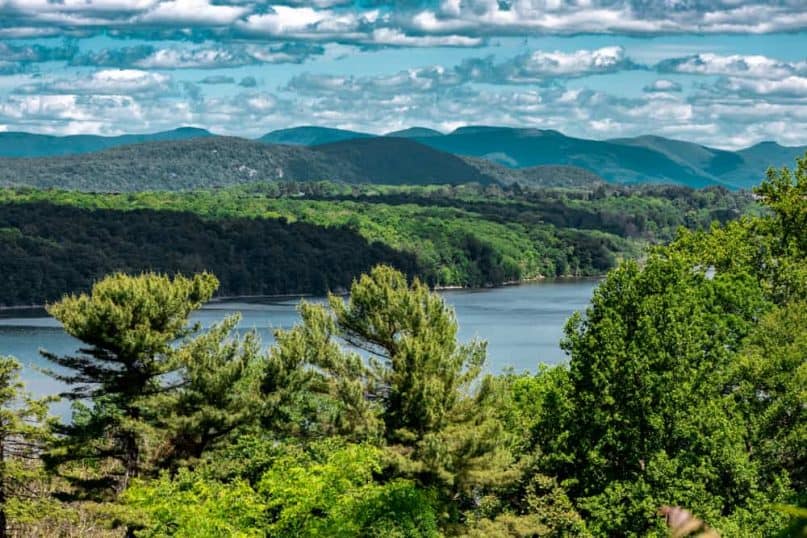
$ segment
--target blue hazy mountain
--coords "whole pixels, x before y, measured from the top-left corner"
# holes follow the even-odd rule
[[[363,139],[376,137],[372,134],[331,128],[314,126],[300,126],[291,128],[272,131],[262,136],[258,140],[265,143],[312,146],[326,144],[356,139]]]
[[[214,136],[208,130],[190,127],[184,127],[162,132],[144,134],[130,134],[118,136],[80,135],[57,136],[19,132],[0,132],[0,157],[40,157],[79,154],[99,151],[120,146],[148,142],[185,140],[195,138]]]
[[[725,184],[720,178],[707,174],[683,160],[676,160],[658,149],[637,143],[627,143],[623,141],[608,141],[590,140],[566,136],[557,131],[549,130],[478,126],[462,127],[442,137],[419,137],[415,140],[439,150],[457,154],[484,158],[506,166],[519,168],[546,165],[567,165],[576,166],[592,171],[610,182],[627,183],[660,182],[678,183],[694,187],[701,187]]]
[[[444,136],[444,133],[433,129],[422,127],[411,127],[406,129],[386,133],[384,136],[390,137],[411,138],[425,137],[440,136]]]

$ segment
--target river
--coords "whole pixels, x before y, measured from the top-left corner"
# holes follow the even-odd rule
[[[586,309],[596,280],[557,280],[478,290],[453,290],[441,292],[447,303],[455,308],[460,328],[460,340],[465,341],[478,337],[488,342],[488,370],[495,373],[511,368],[517,372],[535,371],[539,363],[552,364],[567,360],[559,345],[564,324],[573,311]],[[53,394],[61,389],[61,385],[38,370],[49,363],[39,355],[39,348],[58,354],[74,352],[80,343],[64,333],[59,324],[42,310],[20,309],[0,312],[0,355],[13,355],[24,365],[23,378],[29,390],[37,395]],[[298,319],[295,297],[285,299],[242,302],[213,302],[194,314],[192,319],[207,327],[234,311],[243,314],[239,330],[257,329],[266,345],[271,344],[273,329],[291,327]],[[54,410],[62,415],[67,409],[60,405]]]

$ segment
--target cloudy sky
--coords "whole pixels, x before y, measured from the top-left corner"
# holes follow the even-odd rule
[[[807,11],[804,0],[477,0],[310,0],[0,0],[0,129],[58,134],[152,132],[190,124],[219,133],[254,137],[276,128],[313,124],[380,133],[416,125],[447,131],[466,124],[507,125],[557,129],[569,135],[600,139],[654,133],[725,148],[743,147],[767,139],[790,145],[807,144]]]

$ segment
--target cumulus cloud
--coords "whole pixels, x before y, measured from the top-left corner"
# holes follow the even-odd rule
[[[656,93],[681,92],[683,89],[680,83],[666,79],[658,79],[643,88],[643,91],[649,93]]]
[[[782,79],[763,79],[728,77],[721,78],[713,84],[699,86],[705,92],[697,95],[701,98],[707,96],[715,100],[725,101],[735,97],[758,99],[764,99],[769,102],[799,102],[807,107],[807,77],[790,76]]]
[[[753,78],[776,79],[786,78],[795,75],[807,75],[807,61],[793,62],[786,62],[759,55],[722,55],[710,53],[704,53],[684,57],[662,60],[656,67],[660,72],[702,75],[714,75]]]
[[[606,33],[654,34],[695,32],[700,33],[759,33],[802,29],[807,23],[807,14],[798,0],[771,3],[751,0],[709,0],[686,2],[649,2],[642,0],[590,0],[585,2],[537,0],[443,0],[437,7],[426,7],[415,14],[411,21],[414,28],[427,33],[451,33],[491,35],[523,35],[529,32],[539,32],[551,34]]]
[[[152,69],[212,69],[261,64],[302,63],[311,57],[324,54],[325,49],[322,45],[314,44],[289,42],[269,45],[249,44],[230,45],[222,44],[199,47],[179,47],[159,48],[152,45],[144,45],[96,50],[76,56],[70,61],[72,65],[85,65],[89,66]]]
[[[426,93],[470,83],[483,83],[503,85],[524,84],[552,85],[561,80],[642,68],[627,58],[622,47],[606,47],[601,49],[566,52],[554,52],[536,51],[499,62],[492,57],[466,59],[457,66],[447,67],[439,65],[410,69],[391,75],[383,75],[368,77],[355,77],[307,73],[295,76],[287,84],[286,89],[306,94],[327,93],[335,91],[341,92],[347,89],[352,92],[378,95],[400,92]]]
[[[523,84],[538,83],[560,79],[610,73],[642,68],[627,57],[622,47],[614,46],[591,50],[580,50],[569,52],[556,51],[550,52],[539,50],[518,56],[497,64],[492,57],[467,59],[455,70],[469,80],[497,84]]]
[[[60,78],[47,80],[18,87],[14,92],[20,94],[46,94],[83,95],[118,95],[122,96],[140,94],[164,95],[171,89],[172,81],[170,77],[163,74],[138,70],[110,70],[97,71],[87,76],[78,76],[71,78]]]
[[[154,24],[208,26],[216,27],[229,25],[235,22],[241,17],[249,13],[250,8],[246,6],[232,5],[225,5],[204,0],[170,0],[158,2],[141,1],[137,0],[131,3],[138,3],[149,7],[133,19],[133,23]]]
[[[66,41],[60,46],[50,47],[37,44],[14,44],[0,41],[0,74],[14,74],[26,71],[34,64],[55,61],[65,61],[70,59],[77,53],[78,47],[74,41]]]
[[[538,34],[569,35],[584,33],[645,35],[705,33],[764,33],[801,31],[807,27],[807,12],[800,0],[765,1],[761,0],[707,0],[656,2],[644,0],[394,0],[389,2],[332,0],[288,0],[269,3],[251,0],[35,0],[3,0],[0,4],[0,16],[5,22],[0,30],[8,37],[39,37],[68,32],[103,33],[154,38],[159,35],[176,39],[218,36],[308,40],[383,46],[476,46],[493,36],[534,36]]]

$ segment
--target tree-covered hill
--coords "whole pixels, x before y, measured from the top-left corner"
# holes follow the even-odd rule
[[[54,187],[90,191],[179,190],[218,187],[263,181],[311,181],[328,180],[352,183],[403,184],[419,185],[439,183],[448,184],[475,182],[480,184],[521,182],[533,185],[578,185],[597,181],[596,176],[581,170],[564,167],[535,170],[513,170],[483,161],[470,161],[403,138],[377,138],[352,140],[311,147],[261,143],[233,137],[205,137],[188,140],[155,142],[128,145],[87,154],[32,158],[0,158],[0,186]]]
[[[712,221],[727,222],[752,209],[750,196],[719,189],[696,191],[680,187],[647,187],[639,189],[602,185],[593,190],[529,189],[471,186],[402,187],[316,183],[259,184],[215,190],[107,194],[57,190],[0,189],[0,270],[13,285],[0,290],[0,304],[38,304],[69,291],[85,290],[93,280],[110,271],[134,272],[147,269],[171,273],[215,270],[222,282],[220,291],[227,295],[319,292],[343,287],[368,264],[383,261],[440,286],[482,286],[542,277],[600,275],[622,259],[637,257],[645,245],[669,241],[679,226],[704,230]]]
[[[0,271],[5,281],[0,294],[0,305],[44,304],[68,292],[88,290],[92,283],[110,272],[136,273],[146,271],[190,274],[202,271],[216,271],[221,281],[220,292],[225,295],[260,295],[306,293],[320,293],[347,288],[354,277],[378,263],[388,263],[410,274],[420,273],[414,255],[396,250],[379,242],[372,243],[346,227],[325,227],[303,222],[290,223],[283,219],[234,218],[209,220],[190,213],[141,209],[126,212],[100,209],[87,209],[44,202],[0,204]]]

